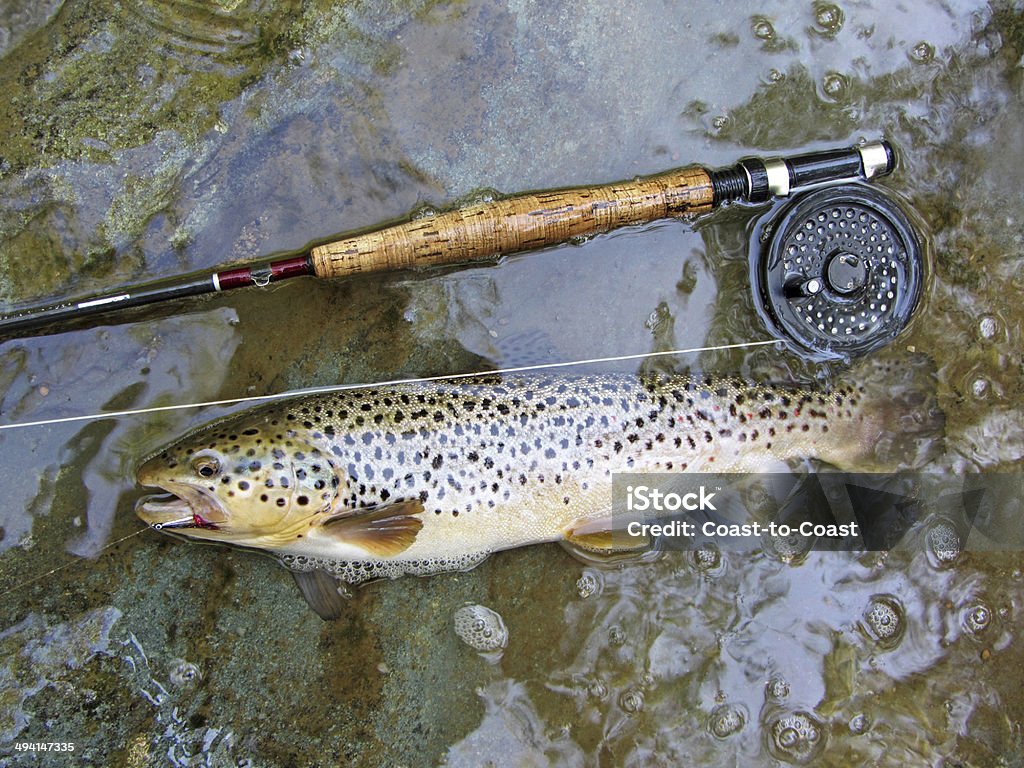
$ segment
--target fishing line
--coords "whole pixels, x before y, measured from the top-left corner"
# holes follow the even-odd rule
[[[0,599],[27,586],[37,582],[67,568],[77,564],[79,560],[71,560],[63,565],[59,566],[10,588],[3,592],[0,592]],[[97,556],[104,551],[145,532],[150,529],[147,527],[126,535],[100,548],[97,552]]]
[[[397,379],[371,383],[342,384],[300,389],[270,394],[142,408],[39,420],[0,425],[0,431],[24,428],[138,415],[187,409],[270,401],[304,395],[321,394],[378,387],[455,380],[485,375],[499,375],[585,365],[645,359],[664,356],[747,348],[780,344],[778,339],[722,345],[660,351],[504,368],[480,372],[448,374],[438,376]]]

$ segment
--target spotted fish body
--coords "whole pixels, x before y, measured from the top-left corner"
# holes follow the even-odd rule
[[[940,424],[927,397],[881,398],[864,387],[845,386],[821,393],[728,380],[627,376],[541,377],[524,375],[396,385],[309,396],[258,408],[203,428],[162,451],[139,468],[138,480],[177,495],[170,503],[143,499],[137,510],[145,521],[191,537],[271,551],[294,571],[322,570],[352,584],[374,578],[467,569],[497,550],[572,537],[611,515],[611,476],[617,472],[751,471],[797,457],[818,458],[844,468],[867,470],[879,467],[879,447],[931,437]]]

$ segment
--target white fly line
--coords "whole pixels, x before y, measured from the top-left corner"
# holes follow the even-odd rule
[[[755,347],[779,344],[777,339],[683,349],[678,349],[521,366],[484,371],[398,379],[369,383],[341,384],[298,389],[278,393],[132,409],[4,424],[0,424],[0,431],[76,422],[83,422],[194,408],[231,405],[250,402],[263,402],[299,396],[389,386],[455,380],[487,375],[500,375],[586,365],[646,359],[657,357]]]

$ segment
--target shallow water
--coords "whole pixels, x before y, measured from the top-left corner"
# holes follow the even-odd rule
[[[882,184],[915,211],[927,233],[933,266],[927,299],[891,354],[913,349],[936,360],[948,437],[938,469],[1018,472],[1024,451],[1020,301],[1024,287],[1021,106],[1024,11],[1018,3],[809,3],[723,4],[713,15],[668,3],[378,2],[275,4],[254,0],[0,3],[0,264],[0,300],[42,301],[283,251],[491,188],[506,191],[611,180],[692,162],[725,165],[744,155],[803,151],[886,135],[900,147],[901,167]],[[470,573],[373,585],[357,591],[349,615],[326,625],[301,603],[288,575],[268,559],[135,533],[133,467],[159,444],[229,409],[206,408],[0,432],[5,505],[0,512],[0,757],[15,766],[40,763],[13,750],[17,741],[73,741],[80,764],[106,765],[757,764],[1013,764],[1022,758],[1019,617],[1024,591],[1019,552],[963,552],[944,563],[922,541],[888,557],[814,553],[798,563],[728,551],[710,565],[674,553],[653,564],[593,572],[553,545],[501,553]],[[763,208],[731,207],[695,223],[667,222],[476,268],[325,283],[304,281],[132,315],[122,323],[0,343],[2,423],[276,392],[298,387],[766,339],[748,289],[747,240]],[[654,366],[769,377],[820,378],[831,370],[771,347],[679,356]],[[496,610],[509,634],[500,660],[482,658],[455,635],[452,616],[467,603]],[[891,648],[865,623],[894,607],[905,629]]]

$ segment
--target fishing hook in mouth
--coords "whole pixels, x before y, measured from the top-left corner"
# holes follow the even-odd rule
[[[151,524],[150,528],[159,531],[167,529],[188,528],[198,528],[208,530],[219,530],[219,526],[206,520],[194,512],[191,516],[178,519]]]
[[[219,526],[201,515],[191,503],[181,496],[170,492],[163,495],[151,495],[139,499],[136,505],[136,510],[147,524],[148,528],[159,531],[186,528],[194,528],[208,530],[219,530]]]
[[[194,514],[187,517],[183,517],[179,519],[155,523],[150,526],[153,530],[158,530],[186,527],[192,527],[196,525],[200,527],[205,527],[199,523],[203,519]]]

